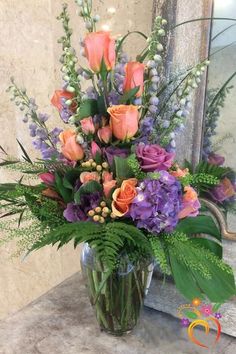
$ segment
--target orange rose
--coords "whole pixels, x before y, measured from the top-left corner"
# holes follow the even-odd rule
[[[74,94],[66,91],[64,90],[56,90],[51,100],[52,105],[53,105],[60,111],[61,111],[63,107],[62,103],[62,99],[70,100],[74,98]],[[74,105],[73,103],[71,109],[74,110],[76,107],[75,103]]]
[[[135,187],[137,184],[137,179],[133,178],[127,180],[123,180],[121,187],[116,189],[113,194],[112,196],[113,200],[112,205],[112,211],[116,216],[121,217],[126,214],[129,210],[129,207],[135,197],[136,197],[137,193]]]
[[[107,110],[111,117],[110,118],[110,124],[112,132],[115,137],[120,140],[126,140],[131,138],[136,134],[138,130],[139,114],[137,106],[131,105],[117,105],[111,107]]]
[[[115,40],[110,38],[110,32],[101,31],[99,32],[94,32],[87,34],[84,41],[85,47],[85,55],[89,63],[90,68],[96,73],[101,70],[101,65],[103,60],[108,71],[112,70],[115,64],[116,55],[115,52]]]
[[[132,89],[136,87],[140,86],[140,88],[136,95],[136,97],[140,97],[141,96],[143,92],[144,80],[144,74],[145,66],[143,63],[135,62],[128,62],[125,67],[125,75],[124,88],[124,92],[130,91]]]
[[[75,161],[81,160],[84,156],[84,151],[82,147],[76,141],[76,133],[72,130],[70,129],[60,133],[59,138],[62,144],[61,151],[62,153],[68,160]]]

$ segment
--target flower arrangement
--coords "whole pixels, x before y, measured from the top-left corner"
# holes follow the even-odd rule
[[[99,261],[100,273],[89,272],[90,286],[94,291],[92,303],[97,305],[97,315],[104,328],[112,322],[124,323],[131,312],[131,305],[123,307],[120,313],[111,308],[108,291],[114,286],[115,278],[111,278],[124,259],[138,268],[142,261],[155,258],[164,274],[172,274],[177,287],[189,300],[204,295],[214,302],[223,302],[235,294],[235,284],[232,269],[222,261],[221,235],[213,219],[209,216],[202,214],[199,193],[207,187],[219,185],[219,178],[209,172],[196,172],[180,168],[175,159],[175,135],[184,128],[184,123],[190,107],[190,94],[198,85],[201,76],[208,64],[206,60],[176,77],[167,78],[164,69],[164,62],[166,55],[165,40],[168,35],[167,21],[160,16],[156,18],[153,30],[149,37],[141,34],[146,40],[147,46],[135,61],[130,61],[127,54],[123,52],[123,44],[129,34],[115,40],[109,32],[95,30],[99,16],[92,16],[92,2],[88,0],[77,1],[88,32],[81,44],[81,52],[87,60],[87,68],[78,65],[76,53],[71,44],[72,31],[69,25],[69,18],[66,4],[59,18],[62,22],[65,33],[59,40],[62,45],[63,53],[61,58],[63,78],[63,87],[55,92],[50,102],[57,109],[63,122],[70,127],[49,130],[47,126],[48,114],[40,113],[34,99],[28,97],[25,89],[20,89],[13,79],[9,89],[17,105],[24,114],[23,121],[28,124],[34,147],[41,152],[42,158],[33,162],[19,141],[23,154],[23,160],[10,158],[2,146],[3,161],[0,166],[21,171],[24,177],[17,183],[0,184],[0,195],[2,216],[17,218],[18,228],[12,227],[12,220],[1,224],[8,232],[8,239],[17,236],[20,249],[31,252],[47,245],[58,244],[59,248],[73,240],[75,247],[82,242],[87,242]],[[144,279],[137,269],[125,284],[122,280],[117,288],[121,293],[120,298],[132,302],[129,296],[135,283],[138,290],[136,294],[139,299],[145,291],[145,283],[140,287],[136,279]],[[82,80],[90,80],[92,84],[84,91]],[[26,177],[36,177],[37,183],[25,183]],[[196,234],[208,234],[213,237],[209,240]],[[110,313],[104,316],[101,307]],[[137,317],[135,307],[132,314]]]

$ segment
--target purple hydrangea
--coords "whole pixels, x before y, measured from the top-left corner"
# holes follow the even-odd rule
[[[171,232],[176,226],[178,222],[178,215],[181,209],[182,198],[181,185],[177,180],[166,171],[160,171],[159,174],[160,175],[159,179],[146,179],[140,183],[137,189],[137,195],[132,204],[131,203],[130,214],[131,218],[136,222],[138,228],[143,228],[152,233]]]

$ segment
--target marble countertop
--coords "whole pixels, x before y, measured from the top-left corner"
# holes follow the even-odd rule
[[[226,335],[222,335],[220,340],[215,348],[209,350],[196,346],[188,340],[186,330],[181,327],[178,320],[164,313],[144,308],[139,324],[131,334],[121,337],[114,337],[101,332],[98,327],[91,307],[89,303],[81,275],[77,273],[23,309],[0,323],[0,354],[196,354],[200,353],[231,354],[236,352],[236,339]],[[207,343],[214,343],[215,332],[210,333],[207,338],[203,339],[204,334],[200,329],[196,335]]]

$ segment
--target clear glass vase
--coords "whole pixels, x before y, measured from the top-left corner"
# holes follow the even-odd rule
[[[144,298],[147,293],[151,280],[154,266],[150,259],[132,264],[126,255],[121,255],[118,261],[118,266],[112,273],[105,271],[103,265],[96,256],[96,252],[85,243],[82,251],[81,260],[81,265],[84,279],[88,290],[90,301],[95,311],[97,320],[101,329],[111,334],[119,336],[131,331],[137,323]]]

